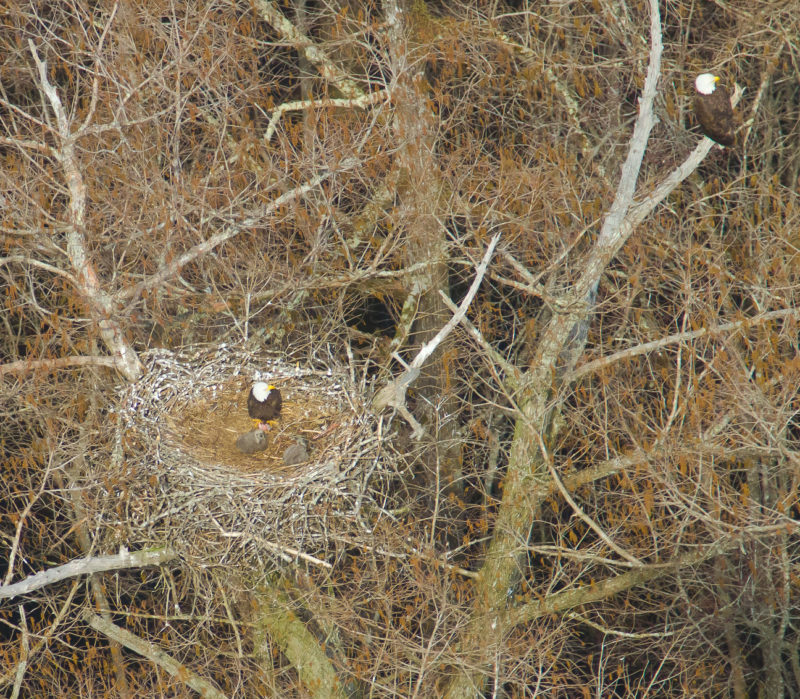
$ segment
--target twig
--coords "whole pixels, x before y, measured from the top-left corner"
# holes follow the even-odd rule
[[[100,71],[100,55],[119,6],[119,0],[116,0],[104,27],[97,45],[93,79],[92,84],[92,98],[84,120],[79,132],[89,126],[94,116],[98,102],[99,88],[99,84],[98,75]]]
[[[596,623],[577,613],[573,612],[568,612],[563,616],[570,618],[587,625],[597,630],[606,635],[613,635],[621,638],[636,639],[650,639],[654,638],[659,639],[674,635],[677,631],[665,631],[646,633],[631,633],[609,628]]]
[[[4,265],[10,263],[19,262],[27,264],[31,266],[40,268],[52,273],[63,277],[69,280],[73,285],[78,286],[78,280],[70,273],[55,266],[36,260],[24,255],[13,255],[6,257],[0,258],[0,265]]]
[[[477,573],[452,564],[444,560],[439,556],[421,550],[413,546],[409,546],[410,552],[399,552],[391,551],[383,547],[373,546],[364,541],[345,536],[334,536],[335,539],[358,548],[391,558],[404,561],[411,561],[414,556],[431,562],[433,565],[474,580],[479,578],[479,574]],[[472,540],[471,544],[477,543]]]
[[[19,695],[23,681],[27,668],[30,651],[29,634],[25,612],[23,605],[19,605],[20,622],[21,636],[22,634],[21,643],[20,658],[16,668],[14,685],[10,699],[16,699]]]
[[[36,141],[24,139],[9,138],[0,136],[0,145],[16,147],[22,149],[37,150],[51,157],[57,158],[57,151],[47,144]],[[10,108],[13,106],[4,100],[0,100],[0,105]],[[21,113],[25,116],[28,116],[23,112]]]
[[[38,641],[29,652],[28,657],[28,662],[40,652],[43,648],[50,647],[50,644],[61,624],[67,616],[69,611],[73,608],[73,601],[80,585],[76,579],[73,584],[69,592],[65,597],[64,601],[52,622],[46,630],[39,629],[36,635]],[[16,670],[12,668],[6,671],[5,674],[0,674],[0,688],[2,688],[12,680],[16,675]]]
[[[491,359],[505,372],[507,382],[510,382],[512,388],[517,388],[522,380],[522,373],[515,365],[508,361],[485,339],[479,329],[464,315],[458,320],[462,325],[473,338],[484,350]],[[455,315],[459,310],[447,294],[440,290],[439,292],[444,302]]]
[[[14,536],[8,558],[8,567],[7,572],[3,581],[3,585],[9,585],[13,577],[16,556],[19,549],[19,544],[21,539],[22,531],[26,524],[30,512],[35,503],[37,503],[44,490],[49,478],[50,470],[52,467],[52,456],[51,461],[48,465],[44,473],[40,474],[41,482],[39,487],[34,497],[30,497],[27,505],[21,514],[18,515]]]
[[[463,318],[476,293],[485,274],[493,253],[501,234],[497,233],[491,240],[482,260],[476,270],[476,274],[469,290],[459,306],[458,312],[454,314],[432,340],[425,344],[420,350],[410,365],[412,369],[420,369],[440,344]]]
[[[129,289],[123,289],[114,296],[117,301],[130,298],[138,299],[142,292],[165,281],[176,274],[184,266],[200,256],[207,253],[228,240],[258,224],[262,224],[265,219],[285,204],[304,195],[335,174],[355,167],[359,161],[351,157],[340,162],[335,170],[326,171],[307,182],[281,195],[257,212],[237,223],[229,225],[219,232],[191,248],[150,276]]]
[[[759,109],[767,88],[771,80],[778,65],[783,48],[782,43],[768,63],[757,91],[750,110],[750,115],[746,122],[746,128],[745,133],[741,140],[743,148],[748,140],[754,124],[756,115]],[[789,44],[789,40],[785,40],[785,44]]]
[[[286,562],[292,562],[292,557],[299,558],[309,563],[328,569],[334,568],[330,563],[299,550],[285,545],[277,544],[259,537],[255,537],[243,532],[230,532],[225,530],[216,519],[212,519],[224,538],[244,538],[258,543],[281,554],[283,558]]]
[[[606,172],[600,160],[596,156],[596,147],[592,147],[589,139],[582,126],[581,119],[582,111],[578,101],[573,93],[555,73],[548,62],[544,61],[531,49],[512,39],[504,33],[489,25],[488,30],[496,40],[504,45],[516,54],[524,57],[530,65],[535,64],[536,68],[541,70],[545,78],[561,97],[570,122],[570,128],[579,134],[581,141],[581,149],[588,162],[592,163],[603,180],[607,181]]]

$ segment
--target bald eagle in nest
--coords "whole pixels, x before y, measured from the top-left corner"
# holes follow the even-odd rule
[[[721,78],[710,73],[703,73],[698,76],[695,81],[694,112],[703,132],[707,137],[724,146],[732,147],[735,143],[736,118],[730,102],[730,96],[728,90],[723,86],[717,84]]]
[[[270,425],[276,421],[280,416],[282,404],[282,398],[280,390],[275,387],[264,382],[255,382],[251,389],[247,400],[248,414],[257,424],[258,429],[265,431],[270,430]]]

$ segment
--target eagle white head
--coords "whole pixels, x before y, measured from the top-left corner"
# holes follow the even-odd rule
[[[257,382],[252,386],[252,391],[254,398],[260,402],[265,401],[270,392],[270,388],[268,384],[264,382]]]
[[[698,75],[695,81],[695,88],[699,94],[710,95],[716,90],[716,84],[721,78],[710,73],[703,73]]]

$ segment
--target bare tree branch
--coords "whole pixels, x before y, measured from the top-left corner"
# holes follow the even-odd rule
[[[0,365],[0,376],[11,374],[23,374],[31,371],[42,370],[57,370],[81,367],[93,366],[113,368],[117,368],[118,362],[112,357],[102,356],[80,356],[66,357],[44,360],[20,360]]]
[[[189,669],[186,665],[175,660],[153,643],[147,642],[128,631],[87,611],[83,615],[89,626],[121,645],[149,660],[192,689],[199,693],[201,697],[212,699],[226,699],[226,695],[221,692],[209,681]]]
[[[390,93],[386,90],[380,90],[355,98],[337,99],[333,98],[314,100],[302,100],[284,103],[275,108],[263,137],[263,142],[268,143],[274,134],[278,122],[283,114],[292,111],[330,107],[356,107],[361,108],[391,99]]]
[[[264,221],[282,206],[301,197],[335,174],[348,170],[358,165],[356,159],[345,159],[339,163],[337,169],[325,172],[315,177],[305,184],[297,187],[283,194],[259,211],[252,214],[237,224],[229,225],[222,230],[183,253],[149,277],[131,288],[120,290],[115,296],[115,300],[120,301],[131,298],[137,299],[143,291],[161,284],[175,275],[182,267],[205,254],[244,231],[257,225],[263,225]]]
[[[557,613],[583,605],[609,598],[626,590],[643,585],[650,581],[673,573],[681,569],[701,563],[724,551],[735,547],[738,542],[729,541],[720,543],[711,549],[683,554],[666,563],[640,567],[593,584],[567,590],[550,595],[543,600],[530,602],[508,611],[505,615],[506,630],[517,625],[529,623],[548,614]]]
[[[273,583],[261,586],[256,595],[258,606],[258,631],[256,639],[256,654],[269,657],[269,649],[263,636],[265,630],[297,669],[300,678],[309,695],[317,699],[342,699],[346,696],[331,660],[317,640],[293,610],[291,598],[279,587],[280,579]]]
[[[527,538],[530,526],[549,488],[545,484],[546,465],[535,435],[549,431],[553,413],[550,401],[553,368],[568,346],[571,334],[582,322],[585,326],[602,273],[632,232],[623,219],[633,199],[637,178],[650,132],[655,122],[653,106],[660,69],[662,47],[660,13],[657,0],[650,0],[650,60],[640,107],[618,188],[596,243],[581,268],[581,276],[543,333],[525,381],[518,394],[519,410],[518,425],[511,451],[502,502],[495,524],[495,531],[481,573],[472,619],[461,641],[462,647],[473,651],[479,648],[484,662],[488,663],[493,645],[498,642],[502,634],[500,619],[519,579],[524,548],[519,543]],[[445,697],[459,699],[483,686],[485,676],[479,667],[460,672],[448,686]],[[573,351],[567,365],[568,371],[577,359],[577,352]],[[578,349],[586,341],[577,336]]]
[[[20,616],[21,638],[21,647],[19,660],[17,664],[15,680],[11,696],[11,699],[16,699],[19,697],[22,683],[27,667],[30,654],[29,632],[24,607],[21,603],[18,607]]]
[[[16,583],[0,587],[0,599],[16,597],[75,576],[128,568],[136,568],[161,564],[175,559],[176,554],[166,548],[130,552],[123,548],[118,554],[77,559],[68,563],[36,574]]]
[[[554,482],[559,492],[572,508],[575,513],[616,553],[630,563],[640,566],[643,565],[641,561],[617,545],[595,521],[589,517],[577,503],[566,488],[561,478],[557,472],[552,462],[552,459],[539,433],[534,430],[540,448]]]
[[[712,337],[739,330],[744,330],[777,320],[791,318],[800,318],[800,308],[788,308],[768,312],[742,320],[721,324],[715,327],[677,333],[660,339],[634,346],[584,364],[572,371],[569,377],[570,382],[577,380],[588,374],[596,372],[613,364],[628,359],[657,351],[666,347],[708,336]]]
[[[403,413],[403,409],[407,410],[405,403],[405,395],[408,388],[419,375],[422,367],[438,346],[452,331],[464,317],[468,308],[474,297],[486,272],[490,260],[500,236],[499,232],[491,240],[482,260],[476,269],[476,275],[466,295],[459,306],[457,311],[430,341],[422,346],[408,368],[376,393],[372,402],[373,410],[378,412],[387,407],[393,407],[399,410],[414,428],[415,438],[420,439],[425,430],[408,414]]]
[[[304,53],[306,59],[317,67],[321,76],[339,90],[347,99],[354,99],[363,97],[364,93],[353,80],[346,76],[320,48],[310,39],[300,31],[268,0],[256,0],[255,5],[265,20],[286,40],[293,46]]]
[[[86,200],[86,189],[76,156],[74,138],[70,131],[70,122],[57,91],[48,79],[46,63],[40,59],[33,41],[29,39],[27,44],[37,66],[41,88],[48,99],[55,115],[60,146],[56,151],[57,158],[63,168],[69,190],[70,229],[67,235],[67,252],[82,294],[88,303],[104,341],[116,360],[116,368],[129,380],[135,380],[141,375],[143,368],[134,350],[125,337],[123,330],[115,316],[117,310],[112,300],[103,289],[94,266],[89,256],[84,235]]]

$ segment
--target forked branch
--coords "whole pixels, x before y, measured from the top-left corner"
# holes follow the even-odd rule
[[[432,339],[421,347],[414,359],[404,372],[378,391],[374,396],[372,406],[377,413],[387,407],[395,407],[411,423],[414,430],[414,438],[419,439],[424,434],[424,430],[408,411],[405,404],[406,391],[412,382],[418,378],[422,367],[439,345],[463,319],[479,287],[487,269],[500,236],[498,232],[491,240],[481,262],[476,269],[476,274],[468,292],[454,314]]]

